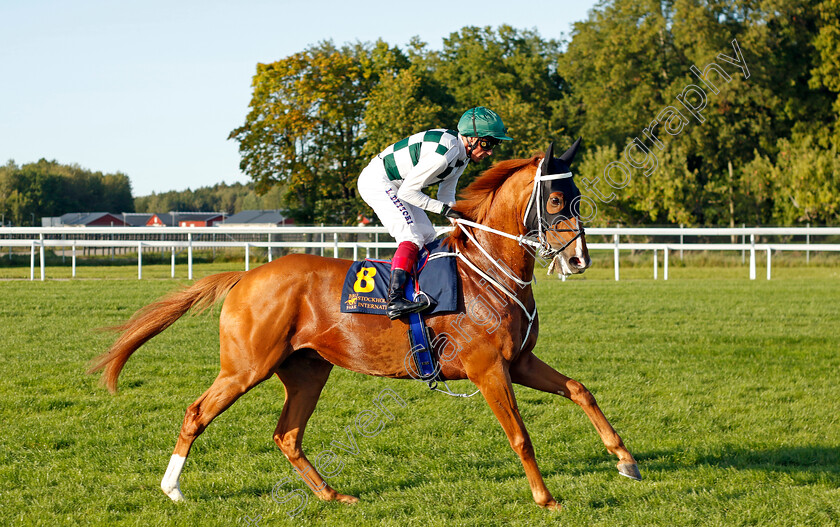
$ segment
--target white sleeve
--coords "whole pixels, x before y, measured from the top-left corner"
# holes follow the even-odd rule
[[[457,183],[461,174],[459,173],[442,180],[439,185],[437,196],[438,200],[450,206],[454,204],[456,200],[455,193],[457,187]]]
[[[435,154],[422,157],[405,178],[397,193],[397,197],[405,202],[431,212],[440,213],[443,209],[445,203],[431,198],[425,194],[421,190],[433,182],[435,176],[443,172],[448,166],[446,158],[442,155]]]

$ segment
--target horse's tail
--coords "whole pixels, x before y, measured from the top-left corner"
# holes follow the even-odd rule
[[[192,308],[194,313],[199,313],[222,299],[226,293],[232,289],[245,273],[241,272],[225,272],[205,277],[191,286],[171,294],[139,310],[126,323],[105,329],[121,334],[107,352],[94,359],[93,364],[87,373],[92,373],[103,369],[102,381],[111,393],[115,393],[120,372],[131,355],[146,342],[163,331]]]

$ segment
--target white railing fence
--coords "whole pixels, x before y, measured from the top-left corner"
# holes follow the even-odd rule
[[[245,270],[249,270],[252,248],[266,249],[268,261],[272,261],[273,249],[317,249],[323,255],[332,252],[332,256],[339,257],[340,249],[352,249],[352,259],[358,260],[363,249],[365,258],[378,257],[380,249],[395,249],[396,245],[383,227],[284,227],[249,228],[199,227],[99,227],[92,228],[38,227],[0,228],[0,256],[6,247],[11,257],[13,247],[28,247],[30,251],[30,279],[35,281],[36,251],[39,256],[41,281],[46,279],[45,249],[49,247],[71,252],[72,277],[76,276],[77,249],[91,249],[137,251],[138,279],[142,279],[144,251],[169,252],[171,256],[171,277],[175,276],[176,253],[187,250],[187,278],[193,279],[193,251],[222,248],[243,248],[245,252]],[[840,236],[840,227],[743,227],[735,228],[610,227],[586,229],[589,251],[614,251],[615,280],[620,280],[619,251],[653,251],[653,277],[658,280],[659,252],[663,253],[663,279],[668,280],[670,253],[688,251],[740,251],[745,255],[749,252],[749,279],[756,279],[756,252],[766,251],[767,280],[771,279],[771,261],[773,251],[805,251],[807,264],[812,252],[840,252],[840,244],[826,243],[825,237]],[[686,242],[685,237],[711,239],[730,236],[730,241],[740,238],[741,243],[710,243],[706,241]],[[799,238],[803,241],[757,242],[757,238]],[[601,237],[611,239],[611,243],[594,241]],[[439,232],[449,231],[450,227],[440,227]],[[642,237],[645,241],[633,241],[628,239]],[[664,241],[649,241],[658,238]]]

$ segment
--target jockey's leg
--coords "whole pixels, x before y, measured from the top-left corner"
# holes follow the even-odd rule
[[[359,193],[366,203],[373,209],[380,220],[399,245],[392,261],[392,270],[389,288],[389,302],[386,308],[386,314],[392,319],[427,308],[429,303],[408,301],[405,296],[404,287],[415,265],[419,248],[433,240],[435,236],[435,229],[422,209],[403,202],[397,196],[399,188],[387,178],[381,163],[374,160],[360,175],[358,185]]]
[[[416,263],[419,248],[413,241],[402,241],[399,246],[392,260],[391,273],[389,288],[388,304],[386,308],[386,314],[392,319],[411,313],[420,311],[428,307],[428,303],[409,301],[405,296],[404,287]]]

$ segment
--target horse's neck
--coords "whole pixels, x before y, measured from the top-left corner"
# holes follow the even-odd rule
[[[496,279],[504,286],[521,298],[531,295],[530,287],[518,283],[506,275],[514,277],[522,282],[530,283],[533,277],[534,265],[535,261],[531,247],[520,245],[517,241],[486,231],[475,229],[471,232],[490,257],[472,244],[467,244],[463,251],[464,255],[480,269],[487,274]],[[505,232],[511,233],[515,232],[509,227],[497,227],[492,228]]]

